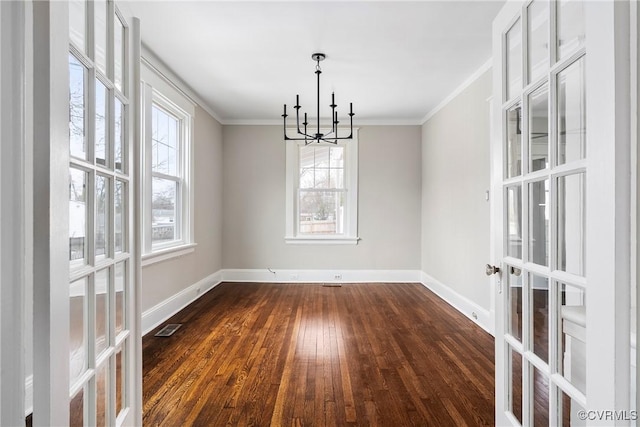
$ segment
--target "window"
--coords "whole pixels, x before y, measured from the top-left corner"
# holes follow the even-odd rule
[[[192,231],[193,201],[191,187],[191,155],[192,121],[194,106],[190,100],[149,66],[145,66],[143,74],[144,157],[143,212],[144,217],[143,246],[143,265],[152,264],[151,257],[160,254],[182,255],[181,250],[193,250]]]
[[[358,149],[357,130],[354,128],[354,139],[341,142],[337,144],[321,143],[312,143],[305,146],[303,142],[287,141],[287,182],[287,198],[286,242],[291,243],[334,243],[357,244],[357,163]]]

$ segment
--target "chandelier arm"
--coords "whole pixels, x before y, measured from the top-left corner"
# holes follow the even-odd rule
[[[286,140],[297,141],[308,141],[312,142],[316,141],[315,137],[313,136],[307,136],[305,137],[287,137]]]
[[[299,111],[301,107],[299,103],[299,94],[297,94],[296,97],[296,106],[294,107],[296,110],[296,120],[297,130],[298,134],[301,134],[299,116]]]
[[[287,135],[286,126],[286,119],[288,115],[287,116],[286,109],[286,104],[284,104],[284,111],[282,116],[283,118],[283,126],[284,138],[285,140],[289,139]]]
[[[307,138],[315,138],[315,135],[310,135],[304,132],[300,131],[298,131],[297,134],[300,135],[305,136]]]

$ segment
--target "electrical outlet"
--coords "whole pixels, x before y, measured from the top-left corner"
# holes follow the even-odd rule
[[[335,274],[334,275],[334,280],[342,280],[342,274],[337,273]]]
[[[200,294],[201,290],[201,288],[197,288],[196,291],[197,294]]]
[[[478,316],[476,312],[473,312],[471,313],[473,318],[477,320],[478,318]]]

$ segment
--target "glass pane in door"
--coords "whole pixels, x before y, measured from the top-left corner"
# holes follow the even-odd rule
[[[83,387],[71,398],[69,408],[70,412],[69,427],[82,427],[86,424],[84,423],[85,417],[85,412],[87,409],[86,401],[87,392],[86,387]]]
[[[85,277],[70,284],[69,295],[70,295],[69,306],[70,313],[69,314],[69,340],[70,384],[73,385],[76,380],[86,371],[88,365],[87,346],[87,307],[88,279]]]
[[[577,426],[585,423],[584,418],[585,409],[574,399],[573,399],[559,388],[557,390],[559,402],[558,403],[558,420],[557,425],[564,427],[568,427]]]
[[[120,253],[126,250],[124,246],[126,239],[125,240],[126,232],[126,219],[124,216],[125,203],[126,197],[125,184],[123,181],[116,179],[115,184],[114,200],[115,208],[115,222],[114,227],[115,234],[114,249],[116,253]]]
[[[507,231],[507,255],[512,257],[522,259],[522,190],[521,186],[507,187],[506,207],[507,213]]]
[[[585,266],[585,258],[586,244],[585,240],[586,206],[586,180],[585,173],[578,173],[557,178],[557,240],[558,244],[557,251],[558,261],[557,269],[582,276],[586,275]]]
[[[96,257],[103,258],[108,256],[109,242],[109,190],[110,192],[109,180],[107,177],[100,175],[96,175],[95,198],[95,253]]]
[[[80,51],[85,52],[86,23],[86,4],[85,0],[69,0],[69,36],[70,40]]]
[[[529,164],[529,172],[545,169],[549,166],[549,135],[548,126],[549,122],[548,117],[549,112],[548,108],[549,100],[549,95],[548,86],[545,85],[529,95],[528,122]]]
[[[558,74],[557,81],[557,158],[558,165],[586,158],[586,93],[584,57],[583,57]]]
[[[116,14],[114,17],[114,67],[114,83],[116,88],[122,92],[124,77],[124,70],[123,66],[125,49],[124,48],[124,35],[125,37],[124,27],[118,16]]]
[[[507,67],[506,71],[507,89],[507,100],[512,98],[517,95],[522,86],[522,40],[521,22],[519,18],[510,29],[506,32],[506,47]]]
[[[532,308],[532,348],[534,353],[546,363],[548,363],[549,347],[549,282],[548,278],[539,276],[534,274],[529,275],[530,300]]]
[[[546,375],[536,368],[532,366],[533,376],[532,375],[533,391],[532,402],[533,427],[545,427],[549,426],[549,381]]]
[[[585,24],[584,1],[580,0],[560,0],[556,2],[557,8],[557,47],[558,59],[563,59],[585,45]]]
[[[73,55],[69,55],[69,133],[70,155],[84,160],[87,158],[86,135],[86,93],[85,89],[87,85],[87,68]]]
[[[87,186],[88,174],[84,171],[74,168],[70,168],[69,175],[69,256],[71,267],[81,266],[87,264],[87,242],[86,238],[87,234],[88,215],[87,204]]]
[[[522,342],[523,322],[523,283],[521,270],[515,267],[509,266],[508,269],[509,273],[508,278],[508,311],[509,327],[508,332],[519,341]]]
[[[107,15],[107,2],[104,0],[94,0],[94,29],[95,55],[94,59],[97,67],[104,75],[107,75]]]
[[[123,127],[124,107],[121,101],[117,98],[115,98],[114,103],[114,169],[120,172],[123,172],[123,165],[126,160],[124,157],[126,153],[123,143],[124,129]]]
[[[523,410],[522,405],[523,399],[522,358],[521,354],[514,350],[511,346],[507,346],[509,354],[507,364],[508,362],[508,379],[509,385],[508,389],[509,395],[508,408],[517,420],[522,424],[523,416]]]
[[[586,294],[583,288],[564,283],[559,283],[559,295],[559,340],[558,347],[560,352],[558,369],[560,373],[578,389],[584,394],[586,390]]]
[[[96,369],[96,422],[96,426],[106,426],[108,418],[108,407],[109,385],[109,380],[107,368],[109,364],[107,360],[106,362]]]
[[[108,119],[107,115],[108,109],[108,91],[103,83],[96,79],[95,86],[95,95],[96,99],[95,108],[95,145],[94,145],[96,164],[107,166],[107,144],[108,140],[107,127]]]
[[[507,110],[507,125],[506,156],[506,178],[515,177],[521,175],[522,171],[522,110],[519,104]]]
[[[528,185],[529,191],[529,257],[531,262],[541,265],[548,266],[549,240],[549,180],[543,180],[534,182]]]
[[[124,401],[125,389],[124,387],[125,383],[124,378],[123,361],[124,357],[123,352],[123,348],[119,347],[116,351],[115,358],[115,369],[116,373],[115,377],[116,381],[115,394],[115,412],[116,418],[124,408]]]
[[[528,69],[529,83],[533,82],[545,75],[548,69],[549,53],[549,4],[548,0],[534,0],[527,8],[528,25],[527,50]]]
[[[109,315],[109,296],[108,292],[109,286],[109,269],[103,269],[96,273],[95,278],[95,351],[96,357],[100,356],[101,352],[107,348],[109,343],[108,328],[110,316]]]
[[[115,332],[116,336],[125,328],[126,303],[125,299],[126,273],[126,264],[124,261],[116,264],[115,269]]]

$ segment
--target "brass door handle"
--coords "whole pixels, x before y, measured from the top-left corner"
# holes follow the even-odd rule
[[[487,276],[491,276],[493,274],[500,272],[500,268],[489,264],[486,264],[486,268],[485,272]]]

